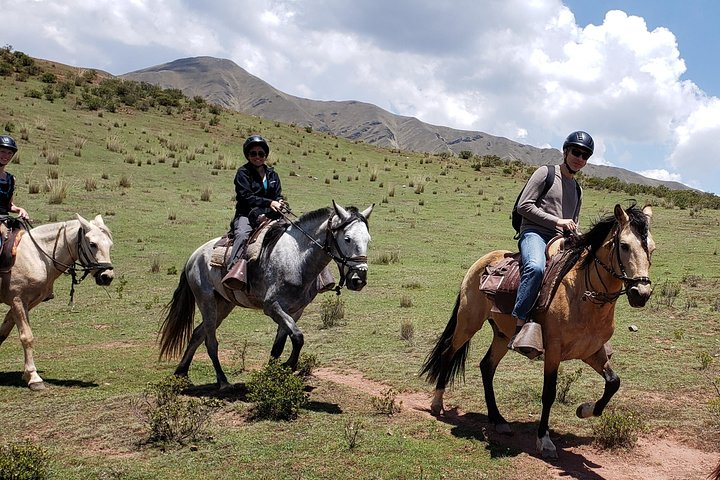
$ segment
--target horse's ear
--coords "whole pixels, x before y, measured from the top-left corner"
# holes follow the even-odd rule
[[[343,207],[339,205],[333,200],[332,202],[333,204],[334,209],[336,213],[340,218],[343,222],[349,219],[350,215]]]
[[[93,222],[98,226],[103,226],[105,225],[101,215],[99,214],[94,218]]]
[[[370,216],[375,205],[374,202],[372,205],[362,212],[361,211],[361,215],[367,220]]]
[[[80,215],[76,213],[76,219],[79,221],[83,228],[87,229],[88,231],[91,227],[90,223]]]
[[[653,212],[652,211],[651,204],[650,206],[649,204],[645,206],[642,211],[648,217],[648,221],[650,221],[652,217]]]
[[[621,226],[625,225],[629,222],[629,218],[626,212],[625,212],[620,204],[616,204],[614,209],[614,213],[615,217]]]

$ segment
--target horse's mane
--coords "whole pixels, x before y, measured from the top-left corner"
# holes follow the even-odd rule
[[[608,214],[593,223],[589,231],[577,237],[569,243],[568,249],[567,258],[560,271],[560,278],[564,277],[580,259],[584,252],[588,252],[583,261],[580,267],[585,267],[593,261],[596,252],[602,245],[612,229],[617,223],[614,214]],[[631,226],[640,234],[643,246],[647,250],[647,243],[649,228],[648,218],[639,207],[633,204],[625,210],[629,218]]]
[[[269,245],[273,245],[286,230],[290,224],[288,221],[281,221],[273,223],[263,238],[263,247],[267,247]],[[332,211],[332,207],[325,207],[304,214],[298,218],[297,223],[301,225],[321,219],[328,219]]]

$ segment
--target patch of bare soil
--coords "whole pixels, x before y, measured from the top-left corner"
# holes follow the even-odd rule
[[[553,435],[552,438],[558,449],[558,459],[541,459],[536,451],[534,429],[535,424],[521,427],[522,431],[512,435],[496,434],[484,415],[467,414],[455,409],[442,414],[437,420],[454,425],[460,430],[473,429],[483,433],[489,442],[500,448],[523,452],[515,457],[519,470],[539,478],[595,480],[704,480],[709,476],[720,460],[720,450],[713,453],[696,449],[668,436],[647,436],[639,440],[636,448],[628,452],[604,450],[594,447],[590,439],[578,437]],[[367,379],[359,371],[345,370],[341,372],[330,368],[318,368],[312,372],[317,378],[349,387],[373,396],[382,396],[390,386]],[[402,414],[411,414],[432,417],[429,409],[431,394],[423,392],[399,392],[395,399],[403,405]],[[517,431],[519,426],[513,424]]]

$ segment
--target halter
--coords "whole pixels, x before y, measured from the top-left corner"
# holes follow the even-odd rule
[[[340,230],[343,230],[356,221],[362,221],[367,226],[367,220],[360,215],[352,216],[335,227],[331,227],[332,220],[335,215],[333,212],[327,220],[327,225],[326,236],[324,244],[320,243],[285,214],[286,212],[298,218],[289,208],[285,208],[281,213],[285,219],[301,232],[313,243],[320,248],[330,257],[343,267],[339,269],[340,273],[340,282],[334,289],[337,295],[340,295],[341,289],[345,283],[347,275],[355,271],[360,271],[357,265],[349,265],[349,262],[357,262],[358,264],[367,263],[367,256],[352,256],[350,257],[343,255],[334,233]],[[332,246],[337,253],[333,253]],[[344,271],[347,266],[347,273]]]
[[[83,227],[80,225],[78,230],[77,243],[78,259],[74,258],[72,252],[69,247],[69,242],[67,238],[67,222],[64,222],[62,227],[58,229],[53,248],[52,255],[45,252],[32,235],[31,230],[32,226],[28,221],[24,221],[27,232],[36,247],[44,256],[52,261],[54,267],[61,272],[66,274],[70,274],[72,279],[69,304],[73,305],[75,286],[83,281],[91,271],[96,270],[95,276],[104,271],[113,269],[112,264],[107,262],[96,262],[88,252],[89,248],[87,241],[83,242],[85,236]],[[59,261],[56,257],[60,236],[61,229],[62,231],[66,250],[73,262],[69,265]],[[78,271],[83,273],[82,277],[78,280],[77,275]]]
[[[592,254],[595,264],[599,265],[613,277],[623,282],[624,286],[619,291],[611,293],[607,293],[607,287],[602,279],[599,277],[605,292],[591,291],[585,291],[583,298],[585,300],[590,300],[597,304],[607,303],[615,300],[627,292],[629,288],[640,283],[652,284],[651,279],[646,276],[628,277],[619,252],[620,244],[619,236],[620,234],[620,229],[617,225],[614,229],[613,241],[614,248],[610,256],[610,263],[613,263],[612,258],[617,255],[617,263],[620,271],[619,275],[611,266],[606,265],[594,252]],[[585,274],[587,284],[591,286],[591,281],[589,277],[589,268]]]

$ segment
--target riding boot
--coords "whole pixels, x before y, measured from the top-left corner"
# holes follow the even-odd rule
[[[317,285],[317,289],[318,293],[323,293],[334,289],[336,284],[335,279],[330,269],[326,266],[320,273],[316,279]]]
[[[247,262],[244,258],[240,258],[231,268],[222,281],[223,286],[231,290],[245,290],[247,285],[246,281],[247,275]]]
[[[508,345],[508,349],[519,352],[530,359],[534,359],[544,352],[541,326],[537,322],[529,321],[520,327],[518,326],[515,334]]]

